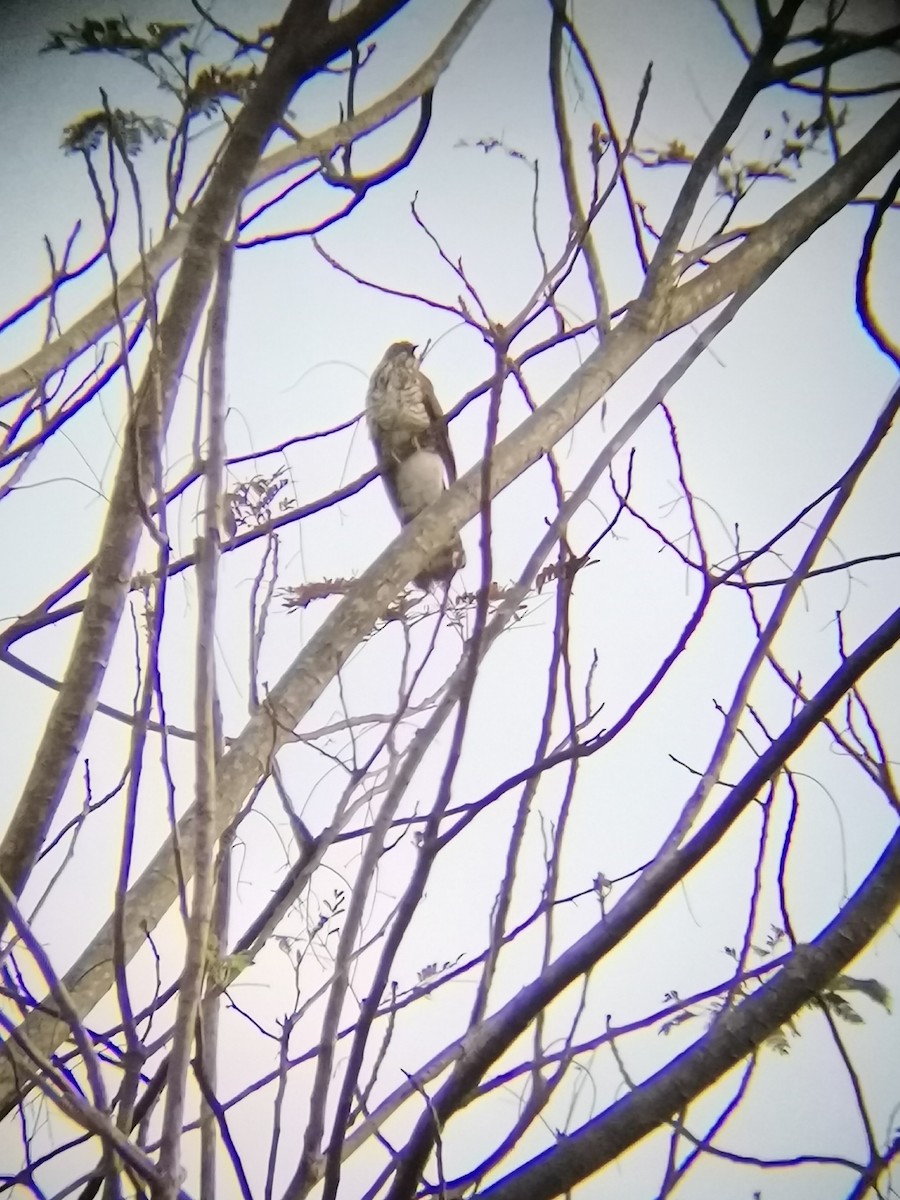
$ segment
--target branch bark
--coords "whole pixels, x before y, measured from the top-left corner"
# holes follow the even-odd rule
[[[770,272],[783,262],[819,228],[843,209],[851,199],[855,199],[871,181],[900,151],[900,101],[896,101],[853,147],[815,183],[786,203],[768,220],[759,225],[734,249],[698,276],[675,289],[667,308],[667,324],[671,329],[680,328],[694,320],[698,311],[705,311],[746,286],[763,266]]]
[[[110,332],[116,322],[116,307],[123,318],[143,300],[147,281],[153,286],[174,266],[185,251],[200,209],[194,207],[148,253],[143,264],[139,264],[120,281],[115,298],[106,297],[55,340],[39,350],[23,363],[0,374],[0,404],[40,385],[72,359]],[[375,131],[431,91],[492,0],[471,0],[463,12],[426,61],[391,93],[354,117],[273,153],[253,168],[247,181],[246,194],[299,166],[314,161]]]
[[[478,1200],[549,1200],[571,1188],[613,1160],[689,1104],[759,1046],[821,992],[867,946],[891,916],[900,901],[900,830],[896,832],[864,883],[841,912],[812,944],[798,946],[775,978],[737,1006],[722,1014],[704,1037],[613,1106],[547,1152],[532,1159],[499,1183],[477,1193]]]
[[[216,267],[218,251],[254,167],[295,89],[336,55],[379,26],[408,0],[362,0],[347,16],[332,24],[323,10],[321,25],[314,25],[302,0],[292,0],[253,94],[236,121],[220,163],[198,207],[172,294],[125,430],[123,450],[81,620],[62,687],[51,712],[32,769],[0,848],[0,871],[15,896],[20,896],[66,787],[89,726],[119,624],[154,482],[154,467],[175,402],[179,381]],[[5,909],[0,904],[0,930],[6,924]]]
[[[360,578],[357,585],[308,642],[270,694],[268,707],[253,716],[221,763],[216,813],[216,836],[229,824],[246,795],[268,771],[270,762],[360,640],[432,554],[481,509],[482,469],[477,464],[397,538]],[[491,470],[492,495],[498,494],[568,433],[655,341],[708,311],[721,297],[702,286],[704,277],[675,289],[675,297],[651,295],[641,302],[553,396],[496,447]],[[900,148],[900,123],[895,120],[897,105],[848,154],[788,206],[789,216],[768,222],[739,249],[743,254],[741,304],[785,260],[784,243],[773,235],[778,232],[796,246],[853,197]],[[171,840],[167,841],[127,894],[125,918],[126,955],[131,958],[177,897],[177,878]],[[74,965],[65,980],[80,1014],[90,1012],[112,983],[111,924],[106,924]],[[29,1036],[47,1054],[65,1037],[65,1025],[37,1010],[24,1022]],[[190,810],[179,824],[179,837],[186,872],[191,868],[195,814]],[[16,1075],[8,1064],[0,1066],[0,1112],[5,1111],[16,1095]]]
[[[424,1168],[433,1139],[435,1118],[443,1123],[464,1102],[485,1072],[528,1026],[537,1014],[577,978],[592,968],[630,933],[719,841],[770,779],[776,774],[847,691],[854,686],[866,671],[900,641],[900,608],[896,611],[846,659],[820,690],[799,712],[779,738],[757,760],[702,829],[678,851],[651,864],[608,915],[559,956],[545,972],[463,1040],[456,1070],[432,1100],[432,1111],[423,1116],[403,1152],[399,1172],[387,1200],[408,1200]],[[674,1104],[670,1113],[682,1105]]]

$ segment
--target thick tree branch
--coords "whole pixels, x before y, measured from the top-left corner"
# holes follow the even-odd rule
[[[844,661],[817,694],[800,710],[785,731],[751,767],[706,825],[687,843],[668,858],[655,860],[609,913],[596,926],[565,951],[543,974],[464,1039],[456,1070],[431,1101],[438,1119],[443,1122],[457,1109],[489,1068],[553,999],[623,940],[682,878],[710,852],[767,783],[862,675],[900,641],[900,608]],[[403,1151],[402,1162],[388,1200],[406,1200],[424,1168],[433,1139],[433,1116],[429,1114],[420,1120],[411,1139]],[[680,1107],[674,1103],[668,1114]]]
[[[267,140],[297,86],[368,29],[362,14],[378,26],[406,0],[364,0],[342,21],[312,26],[300,0],[294,0],[284,19],[254,93],[236,121],[224,153],[198,209],[177,278],[126,427],[123,450],[81,620],[62,687],[51,712],[26,785],[0,847],[0,871],[15,896],[20,895],[63,794],[88,729],[120,619],[146,514],[161,442],[175,403],[179,381],[215,268],[218,247]]]
[[[820,51],[785,63],[772,69],[770,77],[773,82],[785,83],[803,75],[866,52],[895,45],[900,37],[900,23],[885,27],[872,35],[866,35],[849,32],[824,32],[823,37],[824,45]]]
[[[851,149],[815,182],[785,204],[775,215],[752,230],[738,246],[695,278],[676,287],[666,307],[666,326],[671,329],[680,328],[694,320],[697,315],[742,290],[764,268],[770,272],[783,262],[819,228],[843,209],[900,151],[900,101],[896,101]]]
[[[220,763],[216,835],[227,827],[250,790],[268,773],[272,755],[291,738],[293,730],[330,681],[355,646],[447,535],[441,531],[451,519],[458,529],[479,507],[482,475],[477,465],[437,504],[410,525],[361,577],[357,585],[313,636],[270,693],[267,705],[253,716]],[[627,320],[611,333],[603,356],[593,355],[555,396],[498,447],[492,472],[492,485],[498,492],[556,443],[654,341],[654,337]],[[178,877],[171,838],[130,889],[124,906],[125,959],[132,957],[178,896]],[[112,922],[107,922],[69,971],[65,981],[81,1014],[89,1013],[112,984]],[[46,1053],[51,1053],[65,1035],[66,1025],[37,1010],[24,1023],[27,1034]],[[194,855],[195,814],[193,807],[178,824],[178,836],[183,876],[188,880]],[[5,1110],[16,1094],[16,1077],[27,1076],[28,1064],[17,1062],[15,1071],[10,1064],[0,1064],[0,1110]]]
[[[271,706],[253,717],[221,763],[216,830],[223,831],[252,787],[267,773],[271,755],[279,749],[358,643],[431,554],[480,509],[482,471],[477,465],[404,531],[361,577],[357,585],[314,635],[271,693]],[[677,289],[675,311],[664,328],[648,329],[637,315],[626,317],[610,334],[602,349],[595,351],[554,395],[497,447],[490,476],[495,495],[555,445],[659,337],[701,315],[718,300],[697,287],[702,279]],[[870,179],[891,156],[900,128],[888,131],[885,117],[844,159],[804,192],[808,207],[793,222],[806,236],[857,191],[866,172]],[[165,845],[130,891],[126,906],[126,954],[132,956],[175,899],[178,884],[170,844]],[[102,929],[66,977],[66,983],[81,1013],[89,1013],[111,984],[111,927]],[[781,246],[763,238],[755,249],[756,274],[746,282],[742,295],[749,295],[784,259]],[[66,1029],[37,1012],[26,1021],[41,1024],[43,1028],[28,1033],[46,1053],[54,1049]],[[183,857],[190,862],[193,833],[193,815],[190,811],[178,826]],[[5,1108],[15,1093],[14,1077],[0,1068],[0,1108]],[[691,304],[679,299],[690,288]]]
[[[356,116],[271,154],[253,169],[247,182],[248,192],[307,162],[314,162],[378,129],[432,90],[492,0],[471,0],[464,11],[425,62],[391,93]],[[106,297],[57,339],[43,347],[22,364],[0,375],[0,404],[38,386],[69,361],[108,333],[116,323],[113,297]],[[144,264],[139,264],[120,281],[116,299],[119,312],[123,317],[144,299],[146,278],[152,284],[158,282],[183,254],[197,216],[196,205],[148,253]]]
[[[479,1200],[549,1200],[571,1188],[612,1161],[691,1102],[757,1048],[821,992],[868,945],[891,916],[900,901],[900,831],[896,832],[871,872],[848,903],[812,944],[798,946],[778,974],[750,997],[721,1014],[704,1037],[606,1111],[497,1184],[477,1193]]]
[[[766,85],[772,64],[788,33],[794,17],[801,6],[802,0],[785,0],[778,13],[763,31],[759,47],[748,65],[744,75],[703,146],[693,161],[675,204],[663,230],[651,262],[642,296],[648,298],[658,291],[659,283],[666,278],[675,261],[679,245],[691,219],[702,191],[711,173],[720,161],[728,143],[755,98]]]

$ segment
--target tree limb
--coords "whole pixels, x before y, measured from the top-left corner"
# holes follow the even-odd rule
[[[593,1120],[496,1184],[476,1194],[479,1200],[549,1200],[571,1188],[616,1158],[700,1095],[765,1041],[822,991],[869,944],[900,903],[900,831],[896,832],[864,882],[840,913],[812,943],[798,946],[778,974],[750,997],[722,1013],[704,1037]]]
[[[292,732],[360,640],[434,551],[480,510],[482,469],[476,465],[436,503],[409,525],[360,578],[355,588],[323,623],[272,690],[270,708],[253,716],[222,761],[216,819],[218,833],[227,826],[247,794],[267,773],[271,755],[292,736]],[[702,279],[678,287],[666,320],[666,304],[658,305],[663,314],[651,329],[639,313],[628,314],[611,332],[602,349],[592,353],[554,395],[495,448],[491,473],[492,492],[495,496],[569,432],[656,340],[707,311],[719,298],[697,286]],[[888,161],[900,136],[900,127],[889,132],[886,115],[842,161],[805,190],[806,210],[793,216],[793,228],[807,237]],[[178,892],[171,844],[165,844],[130,890],[126,907],[126,953],[131,957],[167,910]],[[90,1011],[111,985],[111,927],[102,928],[66,977],[66,984],[81,1014]],[[787,256],[771,238],[762,238],[754,250],[755,275],[745,279],[742,295],[745,299]],[[30,1037],[48,1053],[65,1034],[65,1026],[36,1011],[25,1021]],[[5,1110],[16,1094],[16,1077],[8,1066],[0,1067],[0,1111]],[[190,810],[179,824],[179,838],[185,860],[190,863],[194,818]]]
[[[62,688],[55,701],[27,782],[0,847],[0,871],[15,896],[20,895],[60,802],[89,727],[123,608],[144,523],[162,439],[175,404],[180,378],[211,283],[219,245],[274,126],[297,87],[350,43],[397,11],[407,0],[364,0],[339,21],[312,25],[302,0],[292,0],[253,94],[236,120],[227,145],[208,188],[198,205],[181,266],[126,427],[124,446],[82,616]],[[5,911],[0,904],[0,929],[5,923]]]
[[[391,93],[356,116],[270,155],[252,169],[245,188],[248,193],[295,167],[330,154],[379,128],[431,91],[492,0],[471,0],[466,8],[426,61]],[[43,347],[20,365],[0,374],[0,404],[37,386],[112,329],[116,319],[112,297],[106,297],[53,342]],[[182,218],[147,254],[143,264],[139,264],[119,282],[117,301],[120,314],[124,316],[144,299],[144,278],[157,283],[183,254],[198,214],[196,207]]]

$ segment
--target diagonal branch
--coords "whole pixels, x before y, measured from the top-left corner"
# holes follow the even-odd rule
[[[436,549],[480,510],[482,471],[478,464],[407,528],[361,577],[354,588],[319,628],[271,692],[271,707],[253,716],[222,761],[216,812],[217,833],[226,827],[251,789],[268,773],[271,760],[359,642]],[[690,306],[683,300],[667,324],[650,330],[636,313],[625,317],[604,342],[538,410],[496,446],[491,469],[491,492],[498,494],[565,436],[659,337],[704,314],[717,299],[708,300],[702,291],[694,290]],[[875,151],[864,150],[862,143],[805,191],[806,209],[792,220],[807,238],[841,201],[851,197],[892,156],[891,138],[878,134]],[[172,843],[165,844],[132,887],[126,901],[126,954],[132,957],[178,895]],[[65,982],[80,1013],[88,1013],[111,986],[111,929],[107,924],[75,963]],[[25,1021],[29,1036],[47,1053],[65,1036],[65,1025],[37,1011]],[[785,257],[780,246],[764,243],[755,260],[756,275],[746,280],[736,307],[775,270]],[[5,1110],[17,1092],[12,1064],[0,1064],[0,1111]],[[179,826],[179,840],[186,863],[191,862],[195,816],[189,811]],[[884,126],[879,122],[863,142]],[[900,129],[895,129],[892,138],[900,141]]]
[[[798,713],[778,739],[758,758],[704,827],[671,857],[652,863],[610,913],[563,953],[543,974],[483,1023],[464,1042],[455,1071],[433,1099],[438,1118],[444,1120],[459,1107],[492,1063],[503,1053],[554,998],[617,945],[722,838],[763,787],[799,747],[833,707],[872,665],[900,642],[900,612],[899,608],[843,662],[821,689]],[[388,1200],[404,1200],[410,1192],[410,1181],[418,1178],[425,1165],[433,1137],[431,1116],[421,1119],[403,1153],[402,1163]],[[812,988],[815,993],[856,954],[856,950],[838,964],[825,981]],[[865,942],[874,936],[875,927],[866,935]],[[895,880],[896,890],[900,899],[900,880]],[[732,1065],[747,1051],[743,1051],[728,1065]],[[666,1116],[680,1106],[672,1104]],[[897,874],[900,860],[891,868]]]
[[[300,0],[292,0],[253,95],[236,120],[227,145],[205,195],[198,204],[181,267],[127,423],[122,454],[82,616],[62,688],[54,704],[30,774],[0,848],[0,871],[15,896],[20,895],[60,802],[89,727],[120,619],[139,542],[148,516],[147,506],[162,442],[175,402],[180,378],[210,286],[219,245],[274,126],[298,85],[345,48],[345,38],[355,39],[396,11],[406,0],[364,0],[341,21],[312,25]]]
[[[391,93],[356,116],[271,154],[251,170],[245,189],[251,191],[296,167],[330,154],[379,128],[432,90],[489,4],[491,0],[471,0],[463,12],[425,62]],[[19,366],[0,374],[0,403],[35,387],[111,330],[115,323],[113,300],[108,296],[53,342],[42,348]],[[152,285],[159,281],[184,253],[198,215],[198,208],[189,212],[149,251],[143,264],[139,264],[119,282],[117,298],[119,313],[124,316],[143,300],[145,276]],[[358,15],[361,4],[344,19]]]
[[[673,328],[680,328],[694,320],[697,314],[723,301],[753,280],[763,264],[780,265],[822,225],[840,212],[900,150],[900,101],[897,101],[874,123],[861,140],[813,184],[784,204],[775,215],[752,230],[738,246],[706,269],[696,278],[682,284],[673,293],[667,307],[667,323]]]
[[[778,13],[763,31],[759,45],[735,91],[693,162],[661,235],[649,269],[642,295],[647,298],[656,291],[658,284],[672,268],[681,241],[709,176],[718,164],[731,138],[755,98],[768,82],[772,64],[788,33],[794,17],[801,6],[802,0],[784,0]]]
[[[855,895],[812,944],[798,946],[777,975],[753,995],[720,1015],[710,1031],[700,1040],[602,1114],[495,1185],[477,1193],[478,1200],[548,1200],[568,1190],[615,1159],[716,1082],[817,996],[873,939],[900,903],[900,834],[898,830]]]

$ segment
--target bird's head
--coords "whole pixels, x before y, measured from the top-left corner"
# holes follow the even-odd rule
[[[391,345],[386,352],[385,358],[389,360],[401,360],[407,358],[415,359],[415,355],[417,348],[416,344],[406,341],[400,341]]]

